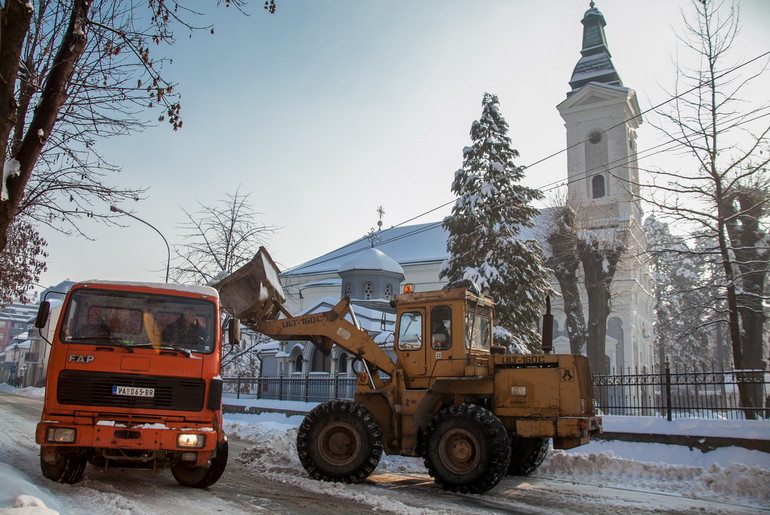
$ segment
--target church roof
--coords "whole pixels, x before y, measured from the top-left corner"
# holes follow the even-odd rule
[[[441,222],[434,222],[422,224],[395,227],[377,232],[380,238],[375,247],[401,267],[413,265],[439,263],[449,258],[449,254],[446,248],[448,235]],[[282,272],[281,276],[286,277],[336,273],[351,257],[372,250],[370,242],[365,236],[344,246],[317,258]],[[533,239],[540,240],[545,231],[543,226],[551,219],[546,215],[549,209],[545,208],[534,219],[534,228],[522,228],[518,237],[523,240]]]
[[[422,224],[394,227],[376,232],[379,241],[375,243],[377,249],[402,266],[441,262],[449,257],[446,247],[447,233],[443,228],[442,221]],[[353,257],[372,248],[370,241],[365,236],[333,251],[283,272],[282,276],[298,276],[329,273],[336,273],[342,265]]]
[[[602,13],[594,5],[591,1],[590,9],[586,11],[582,20],[583,27],[583,39],[580,59],[574,69],[569,83],[572,89],[568,94],[570,95],[590,82],[597,82],[617,86],[623,86],[619,75],[615,69],[611,59],[611,55],[608,48],[604,28],[606,22]]]

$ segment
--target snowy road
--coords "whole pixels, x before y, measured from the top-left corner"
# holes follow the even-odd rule
[[[42,405],[39,399],[0,393],[0,430],[5,437],[0,445],[0,465],[6,464],[24,474],[40,491],[22,492],[54,500],[47,505],[62,513],[81,514],[98,512],[104,514],[243,514],[255,512],[297,514],[323,513],[328,514],[386,512],[411,514],[434,513],[550,513],[725,513],[769,513],[767,503],[753,499],[737,499],[705,492],[683,481],[688,469],[653,471],[642,479],[595,475],[560,473],[559,460],[575,460],[557,452],[534,478],[506,478],[487,495],[463,495],[441,491],[424,472],[419,459],[384,457],[381,465],[365,485],[344,485],[319,482],[307,478],[293,454],[293,431],[291,427],[271,422],[251,423],[239,420],[227,422],[232,435],[230,461],[222,479],[207,490],[188,489],[178,486],[169,472],[156,475],[138,471],[112,471],[106,474],[89,467],[84,481],[76,485],[60,485],[44,479],[39,470],[37,446],[34,442],[34,430]],[[0,494],[0,513],[5,506],[6,494]],[[610,458],[605,467],[617,466]]]

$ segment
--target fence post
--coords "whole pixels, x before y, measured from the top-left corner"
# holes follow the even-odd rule
[[[670,364],[667,360],[665,363],[665,380],[666,404],[667,420],[672,422],[672,409],[671,402],[672,404],[671,391],[671,383]]]
[[[279,384],[278,395],[278,400],[284,400],[283,397],[284,377],[281,375],[278,380]]]
[[[239,399],[240,399],[241,384],[241,377],[239,374],[237,377],[237,381],[236,398]]]
[[[257,392],[256,396],[257,400],[261,399],[262,383],[262,378],[260,377],[258,377],[256,387],[257,385]]]

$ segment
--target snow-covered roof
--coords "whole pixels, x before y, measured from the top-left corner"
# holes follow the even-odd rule
[[[352,270],[373,270],[390,272],[403,275],[403,268],[395,261],[379,249],[375,248],[370,248],[356,254],[352,257],[341,264],[337,272],[341,273]]]
[[[442,221],[423,224],[395,227],[378,231],[379,242],[375,246],[401,266],[416,264],[442,262],[449,256],[446,250],[447,233],[442,226]],[[312,260],[283,272],[282,276],[297,276],[328,273],[336,273],[342,264],[355,255],[371,248],[371,244],[368,239],[363,237],[346,245]]]
[[[379,231],[380,240],[373,250],[379,250],[401,267],[421,264],[440,263],[448,259],[447,244],[448,232],[443,228],[442,221],[422,224],[396,227]],[[372,250],[370,240],[361,238],[322,256],[287,270],[281,273],[282,278],[319,274],[331,274],[336,272],[355,256]],[[533,220],[535,228],[522,228],[519,238],[523,240],[539,240],[544,232],[541,227],[549,222],[545,214],[550,209],[545,209]]]

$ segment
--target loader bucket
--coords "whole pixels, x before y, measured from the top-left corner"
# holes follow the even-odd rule
[[[235,311],[235,316],[245,322],[256,322],[278,318],[285,299],[279,279],[279,270],[264,247],[260,247],[259,251],[250,262],[212,286],[219,291],[220,299],[222,306],[231,308]]]

